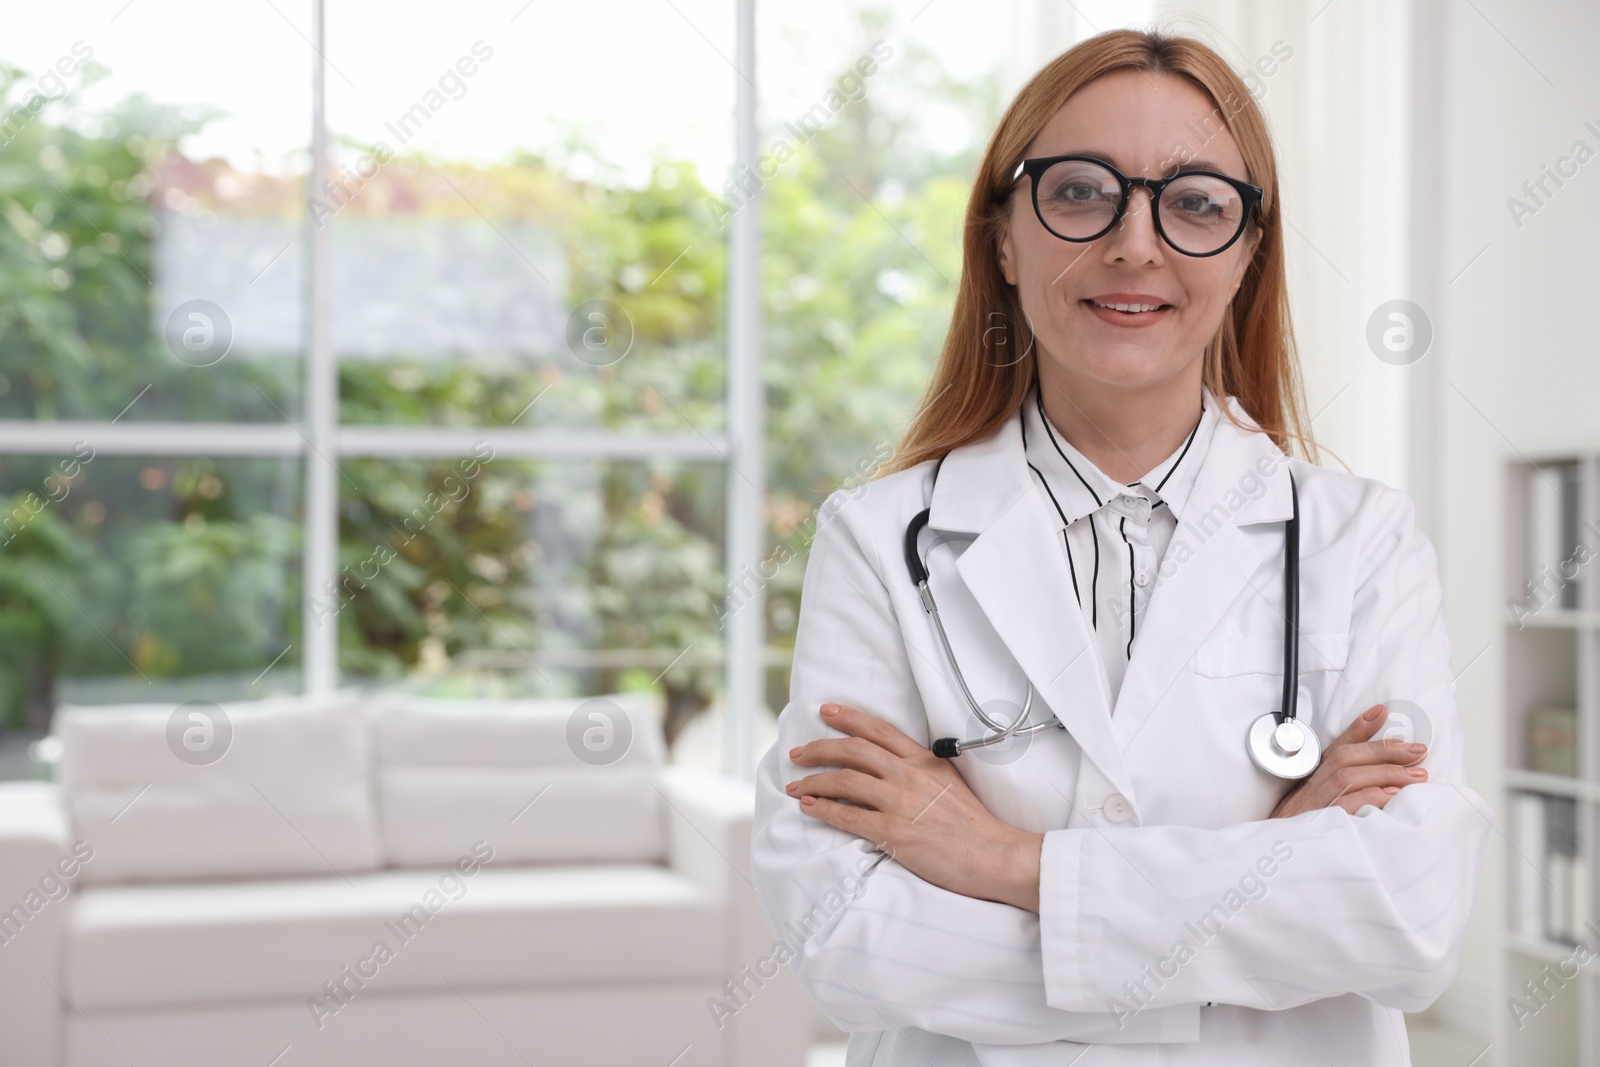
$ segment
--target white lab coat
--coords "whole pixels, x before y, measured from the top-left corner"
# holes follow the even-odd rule
[[[919,742],[986,732],[966,707],[903,562],[904,527],[926,506],[934,461],[831,494],[822,505],[804,582],[790,693],[775,743],[759,764],[751,867],[761,910],[807,994],[850,1038],[847,1067],[1059,1067],[1084,1056],[1085,1067],[1239,1067],[1292,1064],[1386,1067],[1411,1063],[1402,1012],[1425,1009],[1452,981],[1493,811],[1468,785],[1435,553],[1406,495],[1379,482],[1289,459],[1264,435],[1221,422],[1166,556],[1113,715],[1073,592],[1054,514],[1029,477],[1016,415],[988,437],[951,451],[940,470],[922,545],[941,614],[976,700],[1024,701],[1024,675],[1037,689],[1033,722],[1055,713],[1066,727],[1038,731],[1025,748],[986,759],[981,748],[958,757],[964,780],[998,819],[1044,835],[1039,913],[960,895],[928,883],[863,840],[803,812],[784,784],[822,769],[792,763],[791,746],[841,732],[820,721],[819,705],[840,701],[892,722]],[[1423,708],[1429,778],[1353,815],[1336,807],[1272,820],[1267,817],[1290,784],[1256,769],[1245,750],[1248,724],[1281,704],[1284,521],[1291,515],[1289,469],[1300,493],[1300,713],[1326,745],[1374,702],[1405,699]],[[1255,426],[1232,396],[1234,417]]]

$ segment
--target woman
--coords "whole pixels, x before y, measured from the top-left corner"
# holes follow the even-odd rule
[[[951,329],[920,410],[888,473],[825,501],[805,576],[789,703],[759,768],[752,868],[761,908],[806,993],[851,1037],[848,1065],[1122,1065],[1409,1064],[1403,1013],[1429,1006],[1453,978],[1492,812],[1467,785],[1435,556],[1403,492],[1286,454],[1285,446],[1310,452],[1287,309],[1281,204],[1267,126],[1244,84],[1218,55],[1195,40],[1118,30],[1065,51],[1021,90],[990,141],[968,206],[964,266]],[[1317,746],[1252,757],[1251,724],[1286,720],[1289,696]],[[913,581],[906,527],[926,509],[927,527],[910,546],[926,566],[950,652]],[[1284,686],[1289,589],[1299,591],[1296,684]],[[1422,745],[1377,736],[1391,710],[1404,707]],[[975,714],[962,687],[998,726],[1045,724],[1004,738]],[[1290,520],[1298,515],[1298,578],[1290,581]],[[1293,778],[1270,766],[1311,756]]]

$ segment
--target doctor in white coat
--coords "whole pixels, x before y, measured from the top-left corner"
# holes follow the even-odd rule
[[[1194,40],[1115,30],[1063,52],[1022,89],[992,137],[969,204],[963,274],[949,336],[925,399],[888,473],[826,498],[805,573],[789,700],[758,773],[752,868],[761,909],[801,987],[850,1036],[848,1067],[1283,1065],[1393,1067],[1411,1063],[1402,1012],[1427,1008],[1452,980],[1493,812],[1469,786],[1435,554],[1403,492],[1287,454],[1285,444],[1310,449],[1288,317],[1277,177],[1265,123],[1246,87],[1214,52]],[[1266,772],[1246,752],[1249,728],[1284,696],[1287,521],[1299,512],[1297,715],[1321,747],[1314,772],[1293,780]],[[992,719],[1010,724],[1033,693],[1027,723],[1049,725],[943,759],[929,751],[937,738],[992,738],[963,695],[961,680]],[[907,569],[906,526],[928,508],[917,544],[960,675]]]

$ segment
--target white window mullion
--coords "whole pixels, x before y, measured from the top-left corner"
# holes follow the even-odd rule
[[[759,187],[732,219],[728,263],[728,422],[731,447],[726,480],[727,503],[725,565],[728,591],[747,585],[754,591],[728,615],[724,696],[724,773],[747,782],[754,779],[753,729],[757,709],[764,707],[765,601],[759,569],[765,541],[764,508],[765,487],[764,418],[760,300],[760,233],[762,198]],[[735,174],[755,173],[758,151],[755,34],[755,0],[737,0],[735,60]]]
[[[331,324],[329,230],[307,214],[306,225],[305,439],[305,513],[302,606],[302,682],[305,693],[327,692],[338,685],[338,629],[335,621],[314,610],[313,601],[324,587],[331,587],[337,570],[339,478],[337,472],[337,358],[332,346]],[[321,189],[328,175],[328,144],[326,122],[326,33],[325,0],[312,0],[313,72],[309,189]]]
[[[215,456],[244,457],[298,455],[305,450],[305,443],[297,427],[280,423],[118,422],[99,420],[39,420],[0,420],[0,454],[62,456],[73,453],[79,443],[87,444],[95,456],[104,454],[134,456]]]
[[[728,435],[696,432],[656,434],[591,430],[526,430],[498,427],[378,426],[337,426],[328,456],[375,458],[453,458],[476,454],[476,448],[487,442],[496,457],[575,461],[643,462],[664,459],[711,463],[725,463],[731,447]],[[89,445],[95,455],[235,457],[299,456],[309,451],[310,432],[298,425],[278,423],[116,422],[103,420],[0,420],[0,454],[57,456],[72,453],[80,443]]]

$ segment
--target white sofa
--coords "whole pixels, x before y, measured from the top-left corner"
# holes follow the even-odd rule
[[[753,794],[748,784],[664,763],[657,708],[633,696],[561,701],[450,701],[345,691],[326,696],[210,706],[149,705],[59,709],[55,731],[63,746],[56,782],[0,782],[0,1065],[7,1067],[175,1067],[349,1065],[800,1067],[814,1015],[761,920],[748,874]]]

